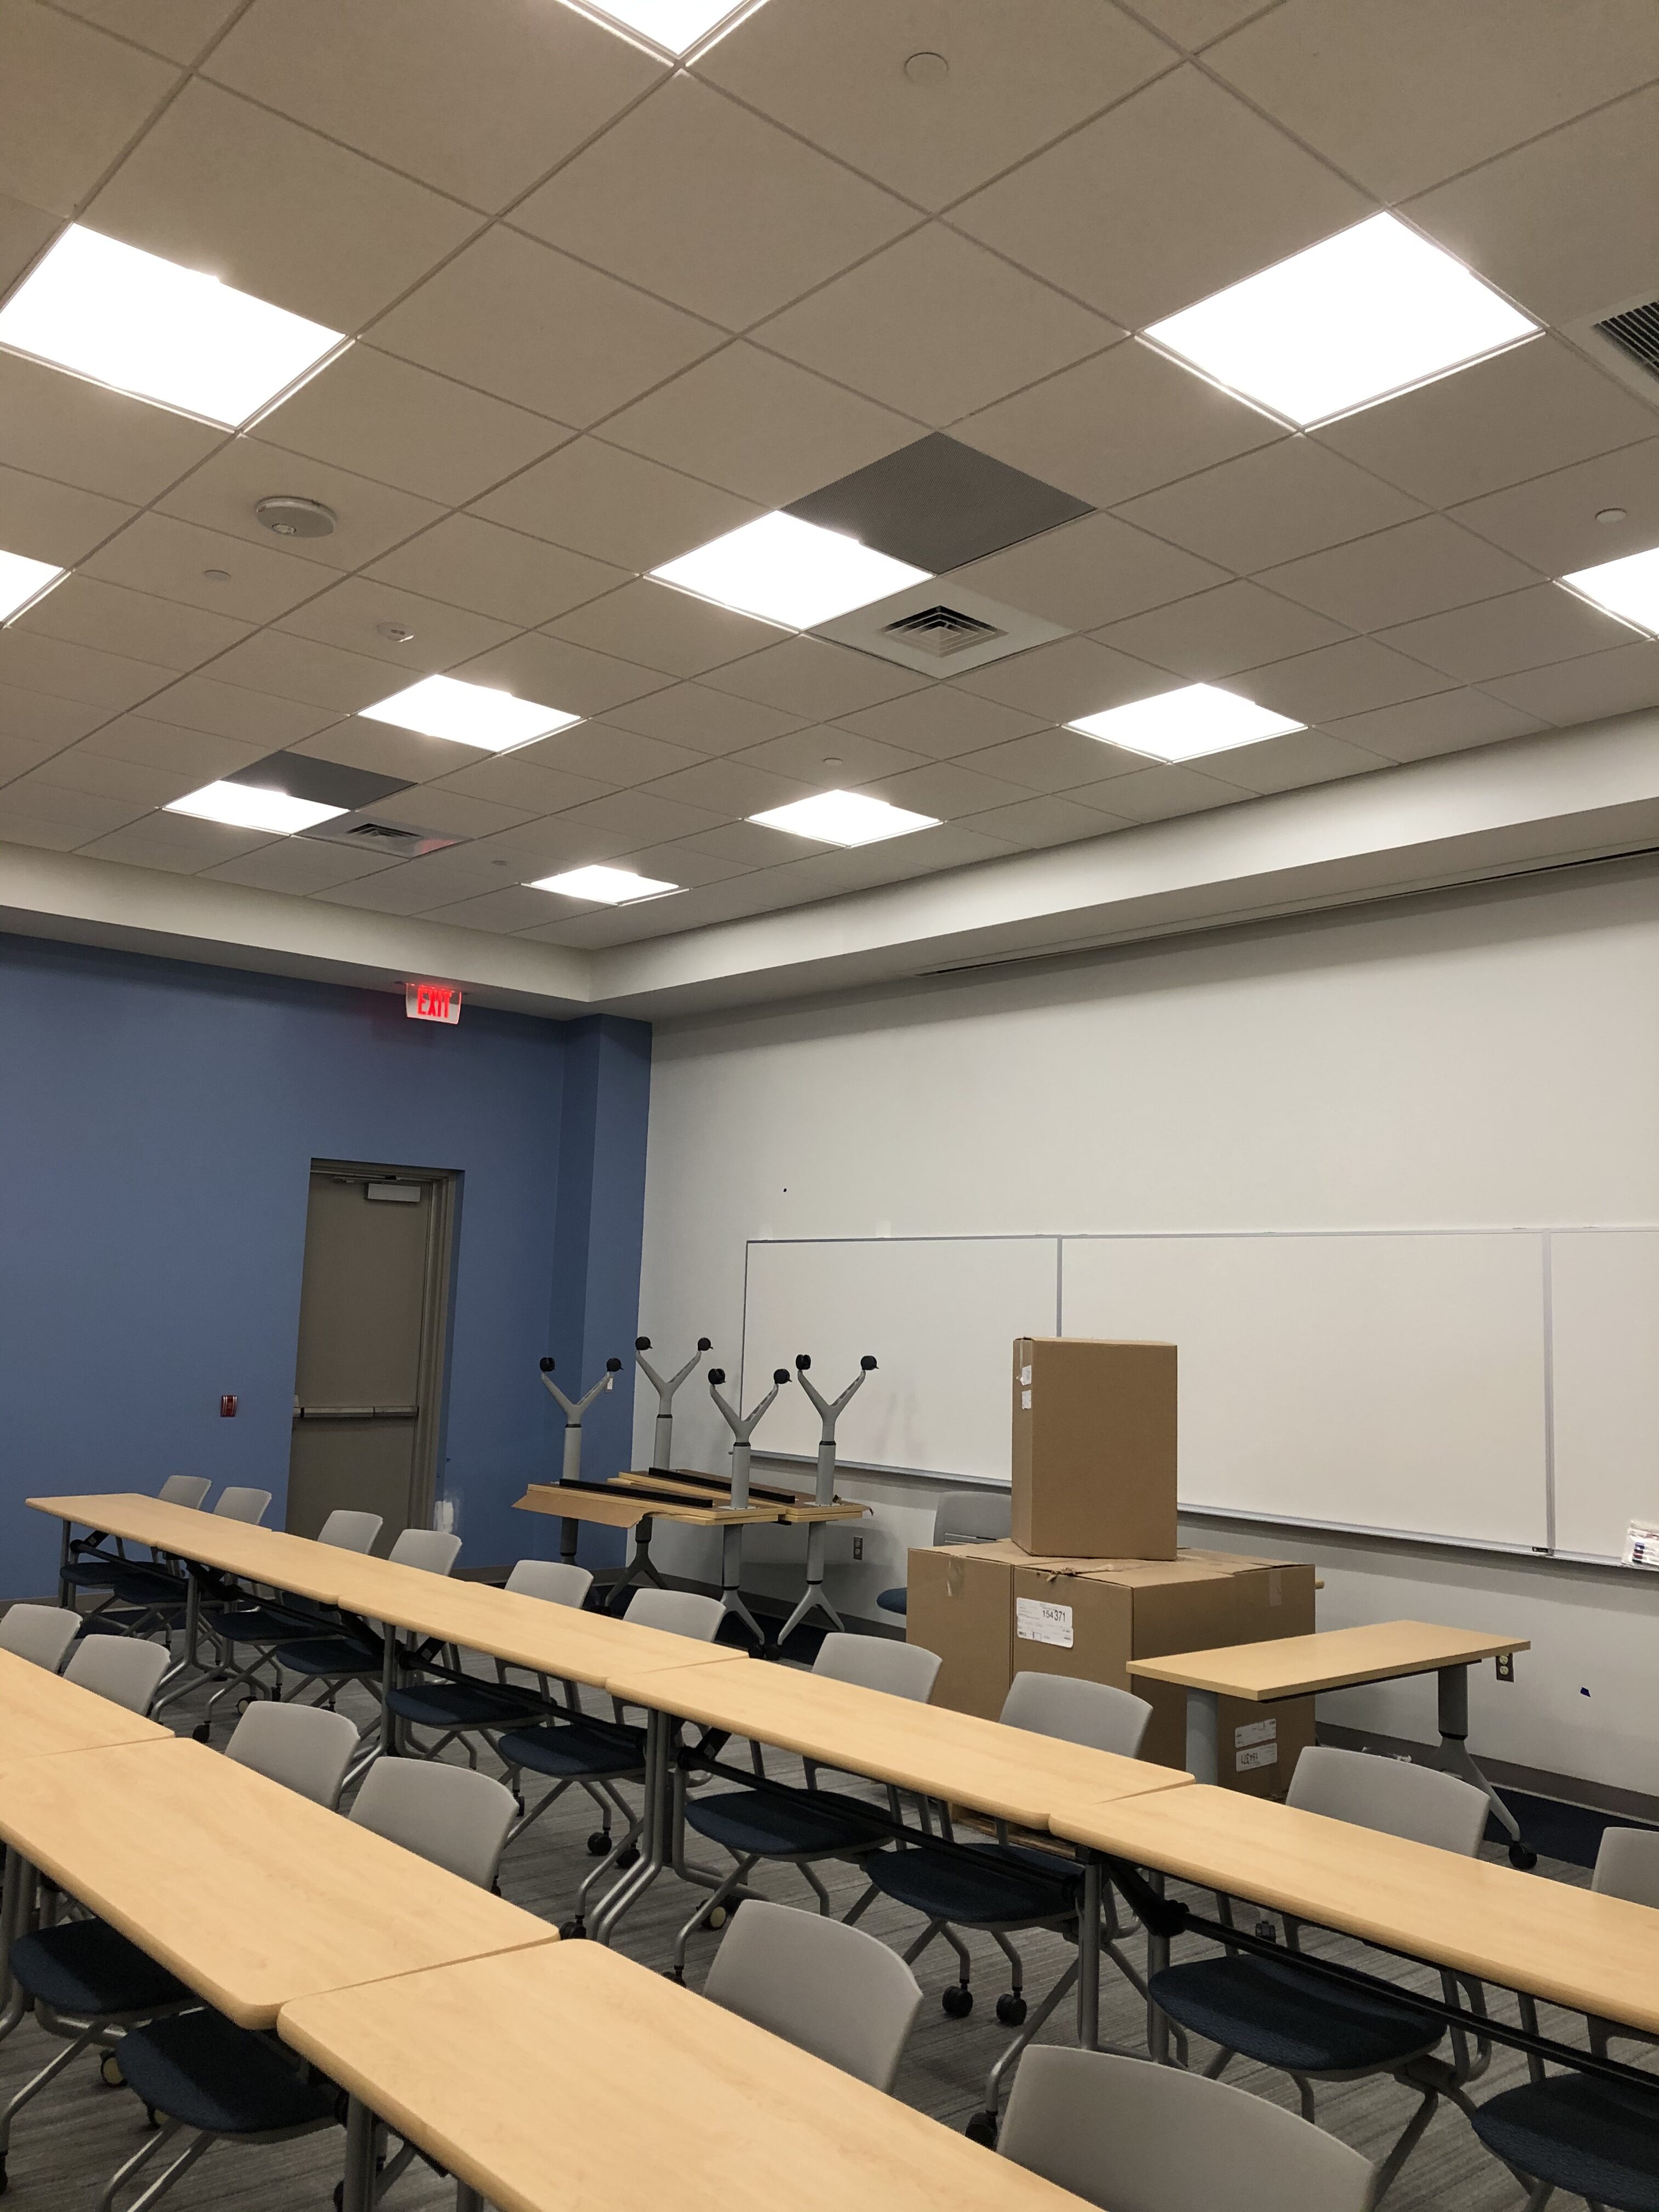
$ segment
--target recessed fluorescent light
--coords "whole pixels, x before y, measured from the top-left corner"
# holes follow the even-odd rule
[[[1144,337],[1207,378],[1301,428],[1306,428],[1370,405],[1537,335],[1540,327],[1453,258],[1392,216],[1382,213],[1146,329]]]
[[[1185,761],[1301,730],[1308,726],[1273,712],[1233,693],[1203,683],[1184,687],[1073,721],[1066,726],[1090,737],[1167,763]]]
[[[939,818],[899,807],[866,794],[836,790],[820,793],[747,817],[753,823],[836,846],[854,847],[939,825]]]
[[[343,335],[194,271],[79,226],[70,225],[0,311],[0,345],[131,394],[233,428],[245,423],[343,343]]]
[[[165,810],[238,828],[266,831],[275,835],[294,835],[343,814],[347,809],[292,797],[283,791],[220,781],[168,804]]]
[[[740,527],[651,572],[655,579],[731,609],[799,630],[807,629],[930,578],[928,573],[861,544],[854,538],[782,513],[772,513]]]
[[[0,623],[7,621],[41,598],[67,572],[53,565],[8,552],[0,551]]]
[[[616,906],[657,897],[682,888],[676,884],[642,877],[629,871],[602,865],[592,865],[532,882],[526,887],[574,898]]]
[[[712,34],[726,31],[763,3],[759,0],[565,0],[574,10],[611,28],[632,35],[656,52],[676,59],[684,59],[696,46],[714,42]]]
[[[367,718],[497,754],[509,750],[572,726],[582,718],[577,715],[519,698],[491,687],[434,674],[360,712]]]
[[[1601,563],[1558,580],[1571,591],[1604,611],[1651,635],[1659,635],[1659,547]]]

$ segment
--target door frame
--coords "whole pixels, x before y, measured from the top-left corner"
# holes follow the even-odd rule
[[[422,1272],[422,1336],[417,1370],[417,1412],[412,1447],[409,1526],[429,1528],[438,1490],[439,1460],[445,1436],[459,1172],[397,1164],[312,1158],[307,1184],[308,1209],[311,1177],[321,1175],[339,1181],[368,1183],[395,1180],[429,1187],[431,1193]]]

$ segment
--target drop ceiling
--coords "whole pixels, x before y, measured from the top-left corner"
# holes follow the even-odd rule
[[[313,946],[369,917],[409,919],[580,955],[667,939],[1350,780],[1455,753],[1483,754],[1659,702],[1659,646],[1559,589],[1558,576],[1659,544],[1659,382],[1617,374],[1583,337],[1595,318],[1659,294],[1659,12],[1646,0],[768,0],[684,68],[550,0],[0,0],[0,290],[14,286],[71,220],[224,281],[355,342],[252,429],[234,435],[0,352],[0,547],[71,573],[0,634],[0,842],[53,854],[295,901]],[[1387,208],[1452,252],[1545,327],[1531,343],[1308,434],[1296,434],[1141,343],[1146,326]],[[782,509],[975,552],[915,598],[1011,610],[1042,641],[955,672],[775,627],[665,588],[648,573],[769,510]],[[280,754],[359,771],[386,793],[367,811],[436,849],[244,832],[165,811],[170,801]],[[1222,684],[1307,728],[1182,766],[1158,766],[1063,726],[1191,681]],[[492,684],[581,716],[576,726],[496,758],[363,718],[364,708],[431,673]],[[748,817],[830,787],[860,791],[938,818],[938,827],[849,853],[757,827]],[[596,862],[685,887],[635,908],[588,906],[524,886]],[[320,501],[337,520],[328,538],[283,541],[254,516],[271,496]],[[939,508],[955,484],[1026,519],[971,527]]]

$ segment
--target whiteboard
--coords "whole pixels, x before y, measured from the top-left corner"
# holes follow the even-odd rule
[[[1551,1235],[1556,1510],[1555,1544],[1567,1552],[1620,1555],[1631,1520],[1659,1521],[1659,1230],[1558,1231]]]
[[[1064,1247],[1064,1326],[1066,1335],[1153,1338],[1179,1346],[1179,1489],[1183,1506],[1529,1547],[1548,1540],[1543,1239],[1538,1232],[1377,1234],[1066,1237]]]
[[[1008,1480],[1010,1470],[1010,1361],[1013,1337],[1056,1330],[1057,1239],[1018,1237],[770,1242],[750,1244],[744,1302],[744,1383],[746,1405],[762,1395],[771,1371],[807,1352],[815,1383],[826,1397],[840,1394],[868,1352],[879,1364],[842,1419],[837,1433],[840,1459],[863,1466]],[[815,1455],[820,1424],[805,1395],[791,1384],[757,1433],[757,1449]]]

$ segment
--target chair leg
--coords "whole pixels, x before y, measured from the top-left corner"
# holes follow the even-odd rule
[[[145,2165],[180,2131],[184,2123],[170,2118],[127,2160],[116,2172],[100,2197],[97,2212],[111,2212],[119,2191],[127,2181],[137,2175]],[[203,2139],[204,2148],[207,2139]]]
[[[1218,2050],[1215,2056],[1203,2070],[1203,2079],[1219,2080],[1237,2052],[1230,2049],[1224,2048]]]
[[[1420,2104],[1388,2155],[1379,2166],[1372,2189],[1371,2205],[1377,2206],[1398,2174],[1437,2110],[1439,2101],[1438,2091],[1423,2087]],[[1414,2081],[1408,2086],[1419,2087]]]
[[[854,1925],[878,1893],[877,1884],[871,1882],[843,1918],[843,1924]]]
[[[1006,2075],[1071,1990],[1076,1985],[1080,1964],[1075,1956],[1054,1985],[994,2063],[988,2074],[984,2096],[984,2115],[994,2127],[999,2112],[1001,2086]]]
[[[683,1982],[690,1939],[717,1909],[723,1907],[733,1891],[742,1887],[757,1863],[757,1856],[753,1855],[738,1861],[726,1878],[701,1902],[694,1913],[676,1934],[672,1978]]]
[[[95,2024],[86,2028],[52,2057],[51,2060],[15,2094],[0,2112],[0,2174],[3,2174],[13,2123],[21,2109],[100,2037],[100,2028]]]
[[[1311,2124],[1317,2124],[1316,2094],[1311,2082],[1306,2076],[1293,2075],[1291,2078],[1297,2090],[1303,2118]]]
[[[828,1891],[809,1865],[804,1862],[797,1862],[798,1869],[817,1899],[817,1910],[820,1917],[829,1917],[832,1911]]]

